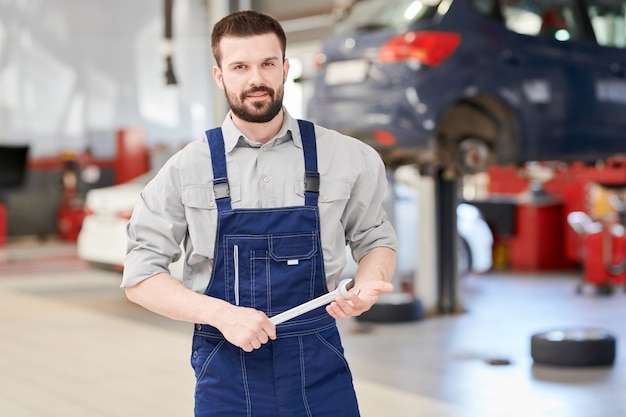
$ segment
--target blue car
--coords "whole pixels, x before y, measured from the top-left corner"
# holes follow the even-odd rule
[[[375,146],[390,163],[406,161],[436,164],[451,176],[482,171],[491,163],[506,165],[549,160],[595,162],[626,151],[626,0],[361,0],[355,2],[338,25],[335,36],[324,40],[314,83],[314,93],[308,107],[308,117],[322,125],[352,135]]]

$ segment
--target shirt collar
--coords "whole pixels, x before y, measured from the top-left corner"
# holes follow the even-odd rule
[[[246,143],[247,140],[243,134],[235,125],[231,118],[231,114],[229,111],[221,127],[224,139],[225,151],[227,153],[231,152],[240,142]],[[283,107],[284,118],[282,127],[272,140],[285,137],[287,139],[291,138],[295,146],[302,148],[302,142],[299,127],[296,119],[295,119],[287,112],[286,108]]]

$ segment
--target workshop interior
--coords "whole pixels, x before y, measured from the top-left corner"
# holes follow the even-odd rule
[[[626,416],[622,392],[626,382],[626,9],[626,0],[319,0],[311,3],[273,0],[45,0],[0,0],[0,334],[0,414],[8,416],[192,416],[194,374],[188,366],[192,326],[153,315],[128,301],[119,285],[127,248],[126,227],[142,189],[173,154],[223,122],[229,109],[223,92],[214,84],[210,34],[214,23],[230,12],[250,9],[268,13],[280,21],[286,33],[289,68],[283,103],[291,115],[362,140],[377,150],[387,169],[388,189],[384,205],[399,240],[393,292],[384,294],[368,312],[338,323],[363,416],[520,416],[583,417]],[[356,264],[348,247],[341,291],[352,285]],[[180,261],[171,265],[172,276],[182,280],[185,266]]]

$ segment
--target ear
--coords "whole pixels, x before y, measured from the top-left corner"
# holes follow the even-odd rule
[[[213,76],[216,83],[220,89],[224,90],[223,78],[223,74],[221,69],[217,66],[213,66]]]
[[[285,83],[288,77],[288,74],[290,66],[288,58],[284,58],[283,69],[284,67],[283,73],[284,71],[283,79],[283,83]]]

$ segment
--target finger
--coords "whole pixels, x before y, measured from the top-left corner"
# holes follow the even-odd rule
[[[341,298],[333,302],[328,308],[330,309],[329,314],[336,318],[345,319],[351,316],[353,312],[350,304],[345,299]]]
[[[264,333],[269,339],[274,340],[276,339],[276,327],[273,323],[268,320],[267,323],[262,329]]]
[[[358,297],[359,292],[360,294],[360,289],[358,289],[355,291],[350,293],[349,296],[349,300],[354,304],[359,304],[363,301]]]
[[[336,302],[333,302],[327,306],[326,309],[329,315],[336,319],[340,319],[345,318],[343,312],[339,307]]]

